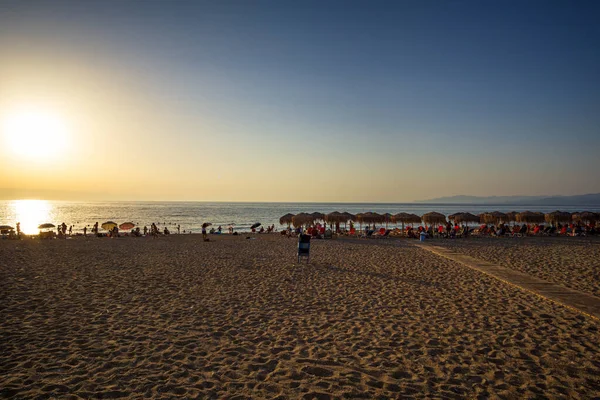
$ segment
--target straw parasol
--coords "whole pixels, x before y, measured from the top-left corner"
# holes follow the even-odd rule
[[[323,221],[325,217],[326,216],[322,213],[318,212],[313,212],[313,213],[309,215],[311,215],[313,219],[312,222],[319,221],[319,220]]]
[[[330,224],[331,225],[338,223],[338,224],[342,222],[347,221],[346,217],[343,213],[336,211],[334,211],[324,216],[324,221]]]
[[[349,219],[347,215],[347,214],[336,211],[333,212],[326,215],[325,214],[324,220],[332,226],[336,226],[336,231],[339,227],[339,223],[346,223]]]
[[[359,223],[359,229],[363,230],[362,229],[362,227],[363,217],[364,213],[357,213],[356,215],[355,213],[355,218],[354,220]]]
[[[354,221],[356,220],[356,216],[355,215],[348,212],[344,212],[341,214],[343,214],[347,217],[349,221]]]
[[[570,222],[572,219],[572,215],[568,212],[564,212],[556,210],[556,211],[549,213],[545,214],[545,221],[549,223],[559,223]]]
[[[383,216],[386,227],[387,230],[388,226],[388,223],[391,222],[392,222],[393,218],[392,214],[388,213],[385,213],[381,216]]]
[[[384,216],[377,213],[371,212],[366,212],[368,213],[357,214],[356,216],[357,220],[361,223],[363,222],[370,225],[372,223],[381,223],[385,222],[385,218]]]
[[[11,226],[7,225],[0,225],[0,230],[13,230],[15,229]]]
[[[586,211],[582,212],[572,213],[572,220],[574,221],[595,222],[599,220],[600,220],[600,214],[592,212]]]
[[[421,224],[421,217],[415,214],[405,213],[406,212],[401,212],[392,216],[392,220],[396,223],[400,222],[402,225],[402,230],[404,230],[404,224],[406,223],[410,224],[415,223]]]
[[[453,220],[458,216],[463,213],[461,212],[457,212],[459,213],[456,213],[448,215],[447,219],[451,221]]]
[[[517,213],[516,220],[517,222],[534,223],[543,223],[545,220],[545,216],[543,213],[537,212],[525,211],[518,214]]]
[[[459,213],[453,214],[453,218],[454,222],[459,224],[462,223],[478,222],[480,221],[480,217],[476,215],[466,212],[462,212],[464,213]],[[449,218],[450,220],[450,215]]]
[[[288,227],[291,225],[294,214],[288,213],[281,217],[279,220],[280,225],[288,225]]]
[[[346,229],[346,225],[348,221],[356,221],[356,216],[348,212],[344,212],[342,213],[345,217],[344,226]]]
[[[446,216],[443,214],[436,212],[430,212],[425,214],[420,218],[427,224],[445,224],[446,222]]]
[[[503,213],[498,211],[493,211],[495,212],[489,212],[483,213],[479,215],[480,221],[480,222],[488,224],[496,224],[500,222],[504,222],[508,221],[508,219],[507,215]]]
[[[313,222],[313,216],[310,214],[304,213],[300,213],[292,217],[292,224],[296,227],[300,227],[304,225],[307,225]]]
[[[507,213],[506,212],[507,222],[512,222],[516,221],[516,217],[518,213],[519,212],[513,211]]]

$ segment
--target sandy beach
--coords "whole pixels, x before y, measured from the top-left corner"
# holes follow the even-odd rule
[[[274,235],[219,237],[204,243],[198,234],[155,238],[142,238],[0,241],[0,396],[8,398],[276,398],[280,399],[379,398],[590,398],[600,395],[600,322],[419,248],[407,240],[313,240],[310,264],[296,264],[296,240]],[[598,268],[599,240],[528,239],[521,241],[456,240],[437,243],[599,296]]]
[[[436,243],[479,259],[495,263],[555,283],[589,294],[600,297],[600,240],[596,237],[569,237],[535,238],[530,237],[509,239],[503,238],[473,238],[473,240],[448,240],[436,241]]]

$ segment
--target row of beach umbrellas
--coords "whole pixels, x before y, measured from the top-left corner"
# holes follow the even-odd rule
[[[529,211],[504,213],[497,211],[484,213],[477,215],[465,212],[456,213],[447,216],[437,212],[431,212],[421,215],[402,212],[394,215],[388,213],[382,214],[371,212],[353,214],[335,211],[328,214],[316,212],[312,213],[286,214],[279,219],[280,224],[298,227],[312,224],[321,221],[331,224],[345,223],[352,221],[360,224],[385,223],[394,223],[411,224],[417,224],[422,222],[426,224],[445,224],[448,220],[457,223],[482,223],[491,224],[515,222],[526,223],[545,223],[594,222],[600,220],[600,214],[588,211],[572,213],[557,210],[550,213],[533,212]]]
[[[132,229],[136,226],[135,224],[131,222],[127,222],[120,224],[120,225],[112,221],[108,221],[102,224],[101,223],[101,228],[105,230],[109,231],[113,229],[118,226],[120,230],[128,230]],[[38,226],[38,229],[51,229],[56,227],[57,226],[51,223],[45,223]]]

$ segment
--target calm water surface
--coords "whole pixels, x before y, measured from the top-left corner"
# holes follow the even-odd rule
[[[328,213],[334,211],[356,213],[363,212],[392,213],[407,212],[421,215],[427,212],[436,211],[447,215],[458,212],[469,212],[477,214],[487,211],[533,211],[550,212],[556,210],[557,206],[540,206],[452,204],[380,203],[240,203],[214,202],[77,202],[34,200],[15,200],[11,201],[0,201],[0,226],[5,224],[13,226],[20,221],[23,232],[32,234],[38,232],[37,226],[46,223],[73,225],[74,232],[81,232],[85,226],[90,226],[97,222],[113,221],[119,223],[132,222],[143,227],[155,222],[160,228],[167,226],[172,232],[176,231],[175,227],[179,224],[182,231],[200,232],[202,223],[209,222],[216,226],[222,225],[225,230],[232,223],[237,231],[248,230],[252,224],[259,222],[266,226],[273,224],[279,228],[279,218],[286,213],[315,212]],[[572,212],[586,210],[600,213],[600,205],[595,206],[561,206],[559,210]]]

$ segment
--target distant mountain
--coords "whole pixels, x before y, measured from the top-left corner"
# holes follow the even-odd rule
[[[417,201],[417,203],[471,204],[509,204],[524,205],[531,204],[552,206],[550,205],[563,206],[569,205],[572,206],[579,205],[583,206],[585,205],[596,206],[600,205],[600,193],[591,194],[568,196],[489,196],[485,197],[481,196],[475,196],[461,195],[435,198],[427,200]]]

